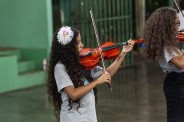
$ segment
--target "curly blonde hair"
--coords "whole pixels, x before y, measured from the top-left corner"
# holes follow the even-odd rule
[[[143,33],[143,36],[145,44],[145,48],[143,49],[144,55],[147,58],[154,61],[160,59],[163,53],[163,48],[166,47],[172,47],[176,46],[176,35],[178,30],[176,30],[176,26],[175,22],[177,14],[176,10],[168,7],[161,7],[153,12],[150,17],[146,20]]]

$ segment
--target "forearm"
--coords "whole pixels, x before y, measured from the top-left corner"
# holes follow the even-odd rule
[[[183,55],[179,57],[174,57],[171,61],[173,64],[179,68],[184,69],[184,55]]]
[[[97,80],[96,80],[92,82],[91,82],[88,84],[84,86],[77,88],[76,88],[73,86],[66,87],[64,90],[65,90],[65,91],[69,96],[72,100],[76,100],[82,97],[92,90],[92,89],[98,85]]]
[[[107,70],[111,76],[112,77],[117,71],[121,65],[121,64],[124,59],[126,55],[126,53],[121,53],[118,57],[107,69]]]

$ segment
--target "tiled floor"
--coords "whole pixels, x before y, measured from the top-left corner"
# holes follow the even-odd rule
[[[112,86],[113,90],[111,93],[108,89],[106,84],[98,87],[98,99],[97,110],[98,122],[162,122],[166,121],[165,99],[163,94],[162,87],[163,81],[165,74],[160,70],[159,66],[154,63],[146,63],[142,62],[137,65],[119,70],[117,74],[113,77],[112,82],[113,80]],[[46,86],[38,86],[30,89],[13,92],[0,95],[0,122],[55,122],[55,118],[52,111],[52,107],[48,104],[47,100],[46,91]]]

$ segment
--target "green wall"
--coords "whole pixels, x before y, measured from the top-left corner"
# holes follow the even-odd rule
[[[16,50],[15,50],[10,53],[15,53],[15,55],[4,55],[0,54],[0,89],[0,93],[2,93],[15,90],[31,87],[38,85],[44,84],[45,82],[45,72],[40,70],[34,70],[34,72],[22,72],[21,68],[23,68],[23,70],[27,70],[28,71],[30,69],[30,65],[25,65],[26,61],[22,66],[21,62],[17,62],[17,57],[18,59],[16,52],[17,54]],[[27,64],[29,63],[28,61]],[[33,67],[34,69],[34,64]],[[34,63],[33,61],[32,63]]]
[[[51,0],[0,0],[0,47],[6,47],[27,48],[46,48],[50,47],[50,45],[52,38],[52,17]]]
[[[52,22],[52,5],[51,0],[0,0],[0,93],[26,88],[46,83],[45,82],[45,73],[42,69],[42,60],[48,57],[51,44],[52,40],[53,31]]]

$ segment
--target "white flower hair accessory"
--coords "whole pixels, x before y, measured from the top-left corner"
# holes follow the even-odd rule
[[[61,28],[60,29],[57,35],[57,37],[58,41],[63,45],[65,45],[69,43],[69,41],[70,43],[72,39],[74,35],[74,34],[70,27],[66,26]]]

